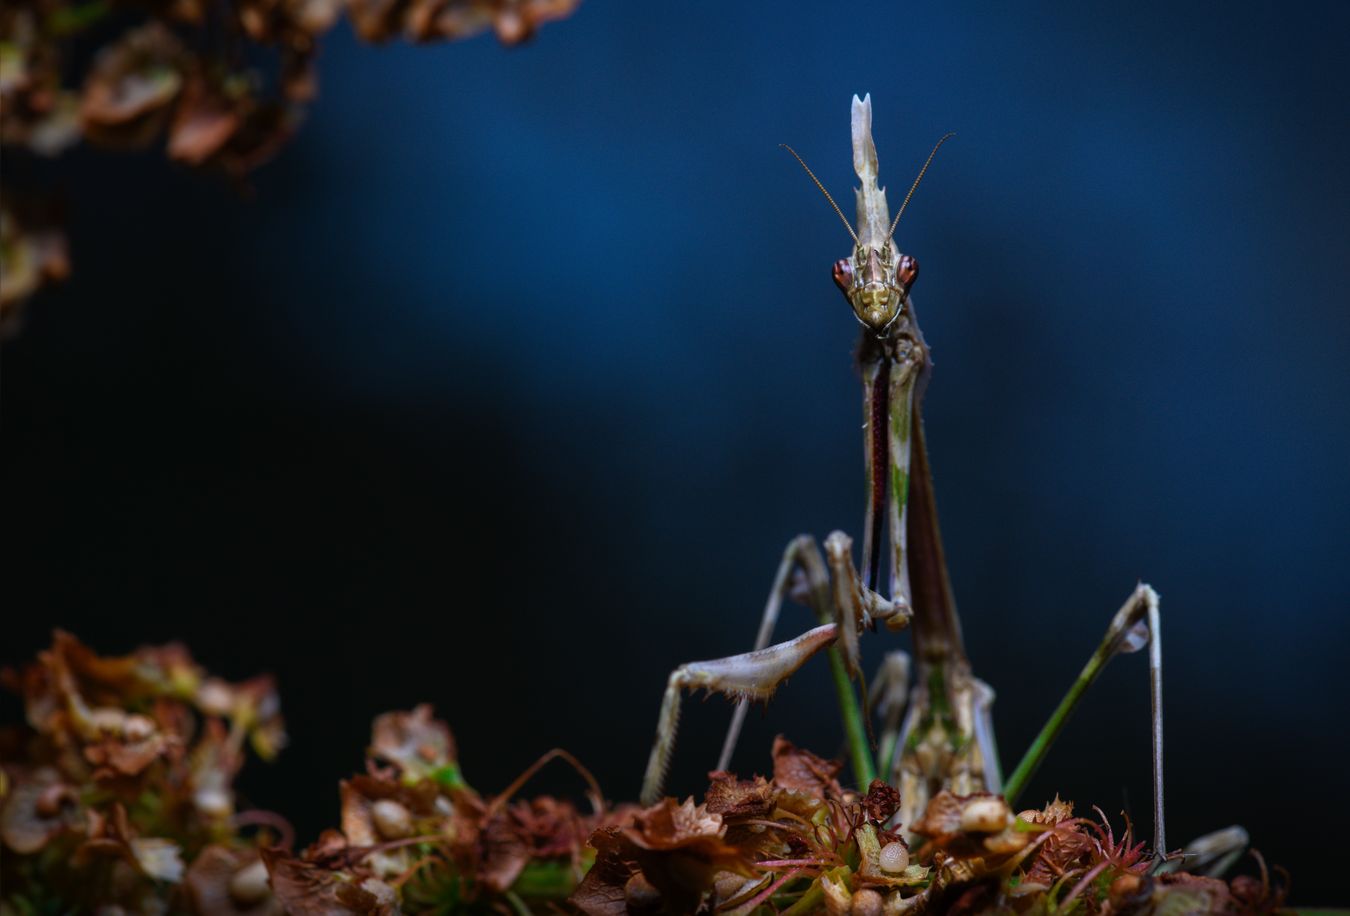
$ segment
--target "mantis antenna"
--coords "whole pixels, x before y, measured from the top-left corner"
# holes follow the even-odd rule
[[[800,156],[789,146],[785,144],[779,144],[782,148],[786,149],[799,163],[827,200],[846,227],[856,246],[860,244],[858,237],[851,225],[829,193]]]
[[[948,132],[937,142],[913,183],[902,203],[891,226],[889,233],[887,237],[888,241],[893,237],[901,217],[938,150],[948,139],[954,136],[955,132]]]

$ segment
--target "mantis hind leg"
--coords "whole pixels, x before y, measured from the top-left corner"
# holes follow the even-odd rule
[[[1166,854],[1163,778],[1162,658],[1159,596],[1149,585],[1140,583],[1113,618],[1102,640],[1009,779],[1004,793],[1010,803],[1014,802],[1043,760],[1054,741],[1088,689],[1114,655],[1136,652],[1148,646],[1151,720],[1154,833],[1154,853],[1161,858]]]

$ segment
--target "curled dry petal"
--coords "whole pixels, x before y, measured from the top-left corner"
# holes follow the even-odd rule
[[[0,838],[9,850],[22,856],[38,852],[57,836],[80,825],[82,821],[73,788],[63,783],[58,772],[51,768],[43,768],[25,777],[17,778],[0,808]]]
[[[181,751],[181,741],[176,737],[156,731],[138,740],[134,740],[129,736],[111,737],[99,742],[87,745],[84,749],[85,758],[96,767],[93,774],[95,779],[115,778],[138,775],[158,759]]]
[[[569,904],[588,916],[626,916],[630,911],[628,905],[628,883],[640,874],[635,851],[621,835],[618,827],[609,827],[596,831],[589,843],[597,852],[594,863],[568,900]]]
[[[843,793],[836,778],[844,765],[839,761],[827,761],[809,751],[797,747],[781,735],[775,739],[772,752],[774,765],[774,784],[781,789],[823,799],[829,795],[839,796]]]
[[[634,816],[634,825],[623,829],[624,835],[640,848],[651,850],[670,850],[707,843],[710,850],[718,850],[721,844],[708,841],[720,841],[727,829],[720,815],[709,812],[705,806],[696,806],[691,798],[680,804],[669,797]]]
[[[949,791],[944,790],[931,798],[921,818],[911,825],[912,832],[935,840],[939,838],[961,832],[961,813],[965,806],[965,799],[957,796]]]
[[[290,916],[392,916],[399,911],[387,892],[389,885],[369,879],[358,883],[351,873],[303,860],[278,849],[265,849],[261,852],[276,898]]]
[[[166,122],[171,104],[181,90],[184,50],[178,39],[159,22],[153,21],[124,34],[118,42],[103,49],[96,58],[85,81],[80,113],[86,134],[92,139],[106,144],[139,146],[151,142],[160,132]]]
[[[644,878],[659,891],[668,909],[674,912],[693,912],[696,904],[711,888],[719,872],[729,872],[748,877],[753,875],[753,851],[729,843],[725,840],[726,826],[721,816],[709,812],[689,799],[680,805],[668,798],[635,816],[633,826],[620,829],[623,837],[631,843]]]
[[[516,826],[504,814],[498,814],[489,820],[481,830],[482,857],[478,870],[478,877],[488,888],[499,893],[507,889],[515,882],[531,858],[528,844]]]
[[[221,94],[210,91],[202,78],[198,77],[189,82],[170,128],[167,151],[170,158],[194,166],[201,165],[219,153],[239,128],[242,117],[237,105],[232,103]],[[208,701],[219,706],[219,699],[214,688],[208,695]]]
[[[727,872],[748,877],[754,875],[752,852],[725,841],[726,827],[722,817],[687,799],[682,805],[668,798],[634,816],[632,825],[599,828],[590,838],[590,845],[597,850],[596,862],[569,901],[587,914],[615,914],[627,912],[630,904],[647,909],[657,908],[666,913],[694,913],[712,892],[716,880]]]

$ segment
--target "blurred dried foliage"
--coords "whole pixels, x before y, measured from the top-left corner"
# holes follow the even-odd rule
[[[103,148],[144,148],[163,140],[168,158],[191,167],[218,170],[238,181],[277,152],[294,133],[306,105],[318,92],[314,66],[320,39],[345,11],[358,35],[376,43],[400,36],[418,42],[467,38],[490,29],[508,46],[527,40],[542,23],[568,16],[580,0],[127,0],[15,0],[0,6],[0,144],[9,167],[16,152],[51,158],[83,140]],[[17,204],[7,189],[0,203],[0,327],[13,329],[20,305],[45,283],[62,278],[70,269],[59,229]]]
[[[268,760],[286,743],[277,695],[266,676],[234,685],[208,676],[179,645],[141,649],[125,657],[101,658],[66,633],[56,633],[53,646],[21,671],[4,671],[4,685],[22,694],[27,724],[0,734],[0,914],[68,913],[336,914],[576,912],[604,916],[627,914],[1009,914],[1280,913],[1288,880],[1273,880],[1258,856],[1260,874],[1227,880],[1175,872],[1161,875],[1129,826],[1117,837],[1105,816],[1079,817],[1066,801],[1014,814],[1001,796],[939,793],[908,832],[893,820],[900,803],[896,790],[877,779],[864,794],[840,786],[840,765],[776,739],[770,779],[714,772],[703,801],[666,799],[649,808],[607,805],[589,772],[563,751],[551,751],[496,796],[481,796],[464,780],[451,731],[425,706],[376,718],[364,772],[340,782],[340,825],[298,852],[285,818],[263,810],[238,810],[231,786],[249,747]],[[585,781],[588,811],[554,797],[515,797],[540,767],[557,758],[573,766]]]

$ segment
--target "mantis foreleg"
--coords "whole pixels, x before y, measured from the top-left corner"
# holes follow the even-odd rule
[[[829,623],[815,628],[791,641],[731,657],[682,665],[670,675],[659,715],[657,734],[644,778],[640,801],[645,805],[654,804],[660,798],[676,735],[682,691],[702,688],[738,699],[766,701],[779,686],[820,650],[833,644],[838,636],[839,624]]]
[[[845,534],[836,530],[825,540],[828,568],[813,537],[803,534],[790,542],[783,555],[766,603],[754,649],[764,649],[771,640],[784,597],[793,594],[794,573],[801,573],[797,594],[810,606],[819,620],[826,621],[838,614],[838,618],[869,626],[872,620],[884,620],[889,628],[900,629],[908,623],[908,612],[863,585],[851,555],[852,540]],[[737,703],[717,765],[718,770],[728,770],[749,706],[749,700],[742,699]],[[843,628],[840,652],[846,673],[852,678],[858,675],[857,626]]]
[[[768,646],[778,619],[783,599],[792,587],[794,574],[799,570],[803,573],[804,596],[818,617],[828,616],[829,586],[827,571],[814,540],[810,535],[800,535],[788,544],[777,571],[765,606],[753,651],[761,650]],[[717,766],[717,770],[728,770],[749,706],[749,699],[743,699],[737,702],[724,742]]]
[[[682,689],[705,688],[738,699],[717,768],[728,768],[750,700],[767,700],[775,689],[821,648],[839,642],[830,655],[856,775],[864,786],[875,775],[864,724],[850,680],[859,676],[858,636],[861,629],[883,619],[892,630],[902,628],[908,620],[906,611],[862,584],[851,554],[852,540],[842,532],[835,531],[825,541],[827,561],[810,535],[796,537],[786,548],[767,599],[754,650],[746,654],[709,662],[691,663],[676,669],[669,679],[658,722],[657,735],[644,779],[643,798],[645,804],[657,800],[675,742]],[[797,594],[811,607],[823,625],[789,642],[769,647],[784,597]],[[800,571],[801,581],[793,579]]]

